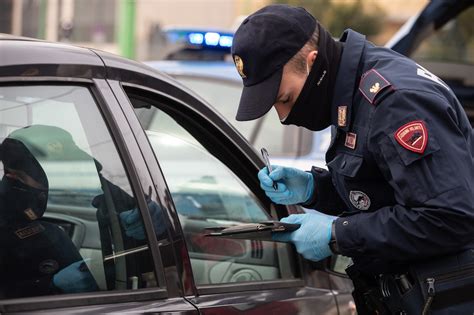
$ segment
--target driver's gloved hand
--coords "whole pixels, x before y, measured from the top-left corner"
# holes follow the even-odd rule
[[[297,251],[307,259],[315,261],[320,261],[332,255],[329,245],[330,237],[331,239],[332,222],[337,219],[337,217],[323,214],[319,212],[310,212],[312,213],[298,214],[293,214],[280,220],[281,222],[290,223],[296,223],[301,225],[298,229],[292,232],[276,233],[272,233],[272,239],[276,241],[287,242],[291,241],[295,246]]]
[[[258,173],[258,177],[260,181],[261,188],[264,190],[266,195],[274,202],[278,204],[286,204],[284,205],[304,203],[310,199],[314,190],[314,181],[311,173],[294,168],[279,166],[273,166],[273,170],[269,175],[268,172],[267,167],[262,168]],[[273,182],[277,182],[278,188],[276,191],[273,187]]]
[[[79,261],[75,262],[66,267],[62,269],[53,276],[53,283],[55,287],[59,289],[64,293],[71,293],[90,292],[97,291],[98,287],[95,280],[89,270],[84,259]]]
[[[121,223],[125,231],[126,235],[137,240],[144,240],[146,237],[142,219],[138,207],[130,210],[119,213]],[[159,235],[166,231],[166,226],[164,216],[160,206],[154,201],[148,201],[148,207],[152,221],[154,226],[155,232],[158,236]]]

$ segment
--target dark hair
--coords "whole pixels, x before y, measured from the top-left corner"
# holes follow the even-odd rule
[[[306,58],[309,52],[313,51],[318,49],[319,35],[319,28],[317,24],[313,33],[309,40],[305,44],[288,62],[292,70],[298,73],[306,73],[307,67]]]

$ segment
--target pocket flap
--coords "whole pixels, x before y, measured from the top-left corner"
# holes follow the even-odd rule
[[[332,171],[334,171],[348,177],[355,177],[359,170],[363,162],[363,158],[361,157],[348,154],[341,154],[343,153],[337,155],[334,159],[327,164],[328,168]]]

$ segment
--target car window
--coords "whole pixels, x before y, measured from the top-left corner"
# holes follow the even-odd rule
[[[242,90],[242,83],[213,79],[207,79],[199,77],[183,76],[177,75],[177,79],[201,96],[213,106],[258,150],[262,147],[266,147],[272,155],[283,157],[295,157],[303,154],[307,154],[311,149],[311,144],[304,146],[304,152],[300,152],[299,145],[297,127],[293,126],[283,126],[280,122],[277,113],[273,108],[265,115],[261,119],[242,122],[235,120],[237,110]]]
[[[233,82],[222,80],[206,79],[206,78],[187,76],[175,76],[179,81],[191,89],[204,99],[221,113],[245,138],[249,139],[257,121],[240,122],[235,120],[237,109],[242,91],[242,82]]]
[[[33,86],[0,86],[0,153],[2,178],[0,184],[0,298],[14,298],[57,294],[115,290],[136,289],[157,286],[140,213],[124,167],[94,99],[87,87],[59,85],[55,86],[37,85]]]
[[[449,22],[443,27],[428,38],[424,40],[411,57],[416,60],[423,61],[436,61],[449,62],[474,65],[474,29],[472,25],[472,20],[474,17],[474,6],[463,12],[455,19]]]
[[[155,107],[143,108],[144,100],[135,99],[132,95],[131,100],[136,108],[137,115],[143,126],[163,172],[180,219],[191,261],[195,281],[198,285],[271,280],[294,278],[290,247],[285,244],[252,240],[221,239],[206,237],[205,228],[221,226],[231,226],[242,223],[259,222],[271,219],[261,202],[231,168],[221,161],[225,156],[217,156],[209,150],[210,146],[214,150],[222,145],[212,141],[203,145],[197,136],[200,131],[192,128],[185,128],[186,124],[198,124],[180,119],[180,123],[167,113]],[[152,99],[149,104],[155,104]]]

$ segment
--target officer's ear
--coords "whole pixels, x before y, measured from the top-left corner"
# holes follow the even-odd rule
[[[307,70],[308,75],[312,67],[317,57],[318,53],[318,51],[316,50],[312,50],[314,51],[309,52],[306,58]]]

